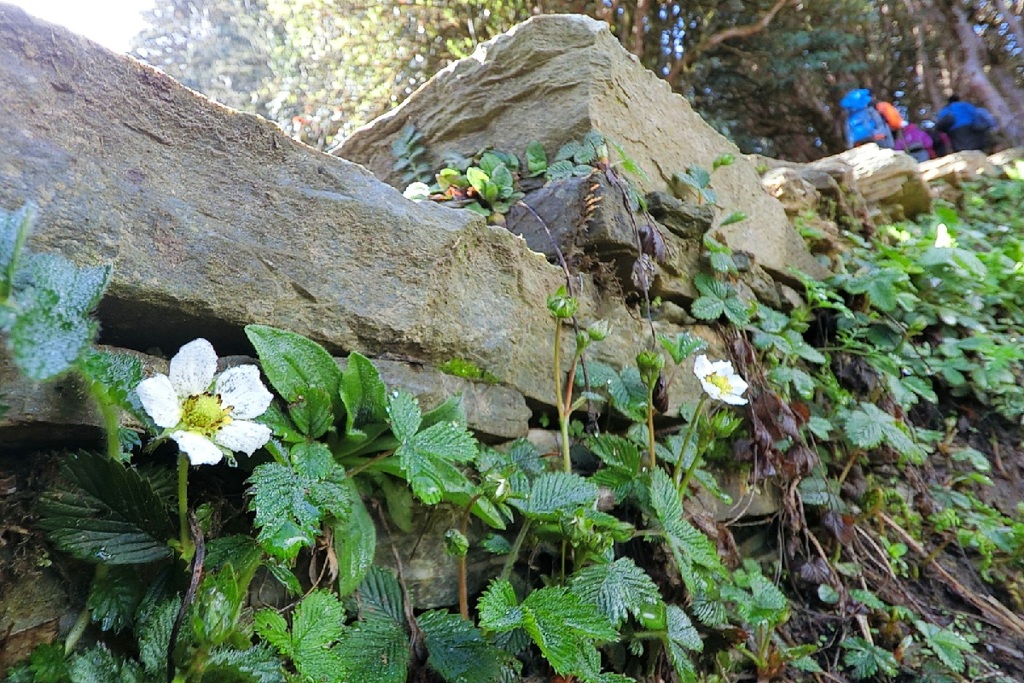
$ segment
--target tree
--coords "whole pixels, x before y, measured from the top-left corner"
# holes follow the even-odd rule
[[[933,116],[953,91],[980,102],[996,115],[1010,144],[1024,144],[1024,131],[1013,113],[1024,110],[1024,58],[1020,57],[1022,0],[685,0],[677,3],[644,0],[293,0],[176,0],[152,13],[154,28],[139,37],[135,53],[223,103],[270,117],[298,138],[320,147],[400,103],[437,70],[471,53],[475,46],[537,13],[580,12],[606,21],[623,45],[687,99],[711,123],[745,149],[800,160],[842,151],[844,141],[837,103],[849,88],[864,87],[904,108],[912,121]]]

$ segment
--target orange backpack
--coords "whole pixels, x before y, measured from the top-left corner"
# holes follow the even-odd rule
[[[881,101],[876,104],[876,109],[881,115],[891,130],[898,131],[903,127],[904,123],[903,119],[896,107],[888,102]]]

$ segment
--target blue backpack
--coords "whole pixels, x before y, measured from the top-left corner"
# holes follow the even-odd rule
[[[854,89],[841,99],[840,104],[847,114],[846,121],[846,138],[850,148],[873,141],[883,147],[893,148],[893,141],[891,132],[884,120],[871,104],[871,99],[870,91],[866,89]]]

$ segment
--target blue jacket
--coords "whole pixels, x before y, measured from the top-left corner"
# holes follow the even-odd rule
[[[937,119],[940,129],[948,132],[962,127],[971,125],[975,121],[976,107],[968,102],[958,101],[946,105],[938,114]]]

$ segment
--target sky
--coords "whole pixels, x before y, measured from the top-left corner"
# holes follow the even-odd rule
[[[157,0],[3,0],[19,6],[36,17],[62,25],[95,41],[116,52],[127,52],[131,38],[145,27],[141,12],[152,8]]]

